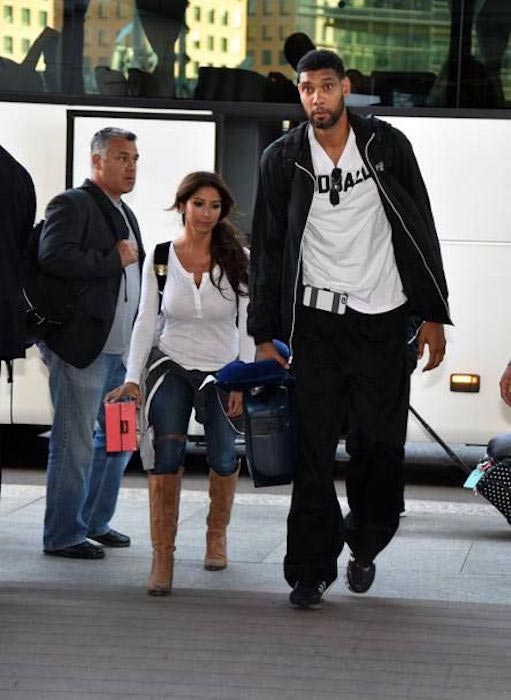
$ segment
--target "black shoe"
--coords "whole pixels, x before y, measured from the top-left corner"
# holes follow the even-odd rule
[[[55,550],[44,550],[44,553],[48,555],[71,558],[86,559],[101,559],[105,557],[105,553],[102,547],[97,546],[89,542],[85,541],[81,543],[64,548]]]
[[[349,589],[355,593],[364,593],[368,591],[374,581],[375,575],[375,564],[371,563],[370,565],[364,566],[358,563],[355,559],[351,558],[347,565],[346,574],[346,582]]]
[[[293,591],[290,593],[289,598],[290,606],[294,608],[311,609],[321,609],[322,597],[328,587],[325,581],[309,584],[298,581],[295,585]]]
[[[131,543],[130,538],[131,537],[111,529],[108,532],[102,535],[88,535],[88,538],[96,541],[106,546],[111,547],[129,547]]]

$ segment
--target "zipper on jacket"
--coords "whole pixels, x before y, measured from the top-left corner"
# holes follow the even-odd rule
[[[308,170],[295,161],[294,165],[301,170],[310,176],[314,184],[314,188],[316,184],[316,181],[313,174]]]
[[[297,293],[299,273],[303,251],[303,230],[300,240],[299,256],[296,269],[295,275],[293,297],[292,319],[290,333],[288,343],[290,351],[290,355],[288,361],[290,366],[292,364],[293,356],[293,346],[292,346],[296,320],[296,313]],[[306,173],[312,180],[315,188],[316,182],[313,174],[308,170],[295,161],[294,165],[299,169]]]
[[[449,306],[441,291],[438,283],[432,271],[428,265],[422,251],[406,225],[400,213],[394,205],[382,184],[379,178],[375,168],[370,160],[368,152],[369,146],[375,137],[374,131],[366,144],[365,149],[365,153],[366,159],[373,174],[373,176],[381,192],[399,220],[403,229],[413,244],[419,254],[425,268],[432,280],[446,311],[448,317],[450,320]]]
[[[408,345],[412,345],[418,338],[421,330],[424,325],[425,321],[422,321],[413,335],[408,339],[407,344]]]
[[[290,355],[289,358],[289,365],[293,364],[292,363],[293,357],[293,338],[296,320],[297,289],[298,285],[299,271],[301,265],[303,246],[303,234],[300,243],[299,255],[297,267],[295,277],[293,297],[293,304],[292,319],[289,340]]]

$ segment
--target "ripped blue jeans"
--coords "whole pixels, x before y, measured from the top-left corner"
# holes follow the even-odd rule
[[[149,415],[149,421],[154,430],[155,465],[152,474],[175,474],[184,464],[188,426],[194,402],[194,391],[184,378],[168,373],[152,399]],[[204,426],[207,444],[207,459],[210,468],[222,477],[235,473],[237,465],[235,445],[235,432],[225,416],[215,388],[211,385],[205,389]]]

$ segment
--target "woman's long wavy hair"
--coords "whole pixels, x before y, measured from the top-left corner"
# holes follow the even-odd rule
[[[213,229],[211,240],[211,259],[209,273],[212,283],[223,293],[221,282],[225,274],[232,288],[238,296],[247,296],[248,278],[248,259],[243,247],[243,235],[227,218],[234,209],[234,198],[221,176],[213,172],[203,171],[198,171],[187,174],[178,187],[174,203],[171,208],[177,210],[182,206],[202,187],[212,187],[219,193],[221,202],[221,209],[219,221]],[[220,267],[220,274],[215,282],[212,273],[216,264]]]

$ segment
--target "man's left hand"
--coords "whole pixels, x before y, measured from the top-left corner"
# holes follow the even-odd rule
[[[509,364],[504,371],[500,380],[500,390],[502,398],[508,406],[511,406],[511,364]]]
[[[446,343],[443,324],[432,322],[424,322],[419,333],[417,354],[418,360],[423,357],[425,346],[428,345],[429,351],[429,360],[422,370],[424,372],[436,368],[443,360],[445,353]]]

